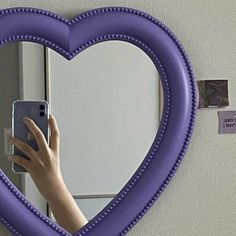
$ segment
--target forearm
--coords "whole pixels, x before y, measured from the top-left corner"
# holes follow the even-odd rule
[[[70,233],[74,233],[84,226],[88,222],[87,220],[77,205],[75,201],[70,193],[66,187],[67,186],[63,186],[58,189],[54,195],[47,198],[48,203],[53,214],[58,224],[64,228]]]

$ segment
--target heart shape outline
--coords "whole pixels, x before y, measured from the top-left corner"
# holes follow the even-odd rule
[[[122,40],[133,44],[142,49],[153,61],[160,75],[164,93],[164,107],[161,122],[156,136],[146,156],[140,166],[114,199],[84,227],[73,235],[100,236],[124,235],[133,227],[150,208],[158,198],[170,181],[179,166],[189,143],[195,122],[198,100],[198,92],[191,65],[187,55],[177,37],[162,23],[145,12],[125,7],[108,7],[95,9],[84,13],[75,18],[70,20],[45,10],[33,8],[21,7],[0,10],[0,45],[10,42],[27,41],[38,43],[51,48],[69,60],[87,48],[99,42],[110,40]],[[0,170],[0,219],[15,235],[72,235],[54,223],[29,203],[4,173]]]

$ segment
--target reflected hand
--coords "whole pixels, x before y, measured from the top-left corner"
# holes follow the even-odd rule
[[[40,192],[46,199],[50,198],[53,193],[55,194],[56,190],[60,187],[64,186],[64,183],[60,168],[59,147],[59,137],[60,139],[59,130],[55,118],[50,114],[48,121],[49,123],[51,134],[49,142],[49,146],[42,132],[32,119],[28,118],[24,118],[23,121],[33,135],[36,142],[38,146],[38,150],[34,150],[33,148],[26,143],[16,138],[12,138],[10,142],[23,152],[29,157],[29,160],[15,155],[8,156],[8,159],[13,161],[19,165],[25,168],[31,176]]]
[[[28,156],[29,160],[25,159],[25,158],[13,155],[8,157],[8,158],[24,168],[28,171],[41,194],[45,197],[57,222],[69,232],[74,233],[82,227],[88,222],[86,218],[77,205],[65,184],[61,172],[59,154],[59,130],[54,116],[50,115],[48,122],[50,126],[51,134],[48,147],[47,142],[42,132],[32,119],[28,118],[24,122],[33,135],[38,146],[38,150],[35,150],[27,144],[19,139],[13,138],[11,143],[13,144]]]

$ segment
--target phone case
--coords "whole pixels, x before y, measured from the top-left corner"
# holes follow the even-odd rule
[[[28,117],[32,119],[40,129],[44,135],[44,136],[48,143],[48,126],[49,110],[49,106],[47,101],[42,100],[34,101],[17,100],[12,103],[12,135],[18,139],[30,145],[33,149],[38,150],[38,147],[33,135],[23,121],[23,117]],[[22,173],[27,172],[24,168],[13,162],[12,167],[13,171],[17,173]],[[29,159],[25,153],[20,150],[14,145],[13,151],[13,155],[21,156],[23,158]]]

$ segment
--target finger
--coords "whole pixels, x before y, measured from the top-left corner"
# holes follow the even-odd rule
[[[26,125],[29,129],[33,135],[40,150],[41,149],[47,149],[48,145],[43,133],[42,132],[32,119],[31,119],[27,117],[26,116],[23,120]]]
[[[30,160],[28,160],[22,157],[14,155],[10,155],[9,157],[8,155],[8,159],[14,162],[24,168],[29,172],[30,166]]]
[[[34,159],[31,157],[35,157],[36,155],[36,151],[30,146],[24,142],[18,139],[14,138],[12,138],[10,142],[13,144],[19,149],[23,152],[31,159]]]
[[[50,148],[58,153],[59,153],[59,143],[60,135],[57,123],[55,118],[51,113],[49,116],[49,121],[51,133],[49,144],[49,146]]]

